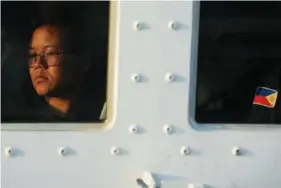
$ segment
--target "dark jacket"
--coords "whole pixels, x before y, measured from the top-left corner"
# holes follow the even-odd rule
[[[101,122],[100,116],[103,108],[104,102],[104,98],[98,98],[93,95],[87,94],[89,95],[81,94],[70,100],[72,101],[69,108],[68,112],[65,114],[62,113],[48,105],[42,98],[35,103],[31,104],[26,104],[22,105],[18,104],[18,108],[15,107],[9,108],[8,112],[6,107],[6,114],[2,113],[2,117],[1,121],[4,123],[34,123],[49,122],[54,123],[73,122],[71,123],[80,122]]]

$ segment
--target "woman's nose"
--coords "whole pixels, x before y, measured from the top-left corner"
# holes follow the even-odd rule
[[[33,67],[38,68],[46,68],[47,66],[46,65],[44,56],[40,55],[38,55],[38,57],[37,55],[35,59],[34,62],[35,60],[34,64],[35,66]]]

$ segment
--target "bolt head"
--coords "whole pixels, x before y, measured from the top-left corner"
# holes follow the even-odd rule
[[[136,74],[133,74],[131,78],[133,82],[139,82],[141,79],[140,75]]]
[[[139,130],[138,131],[138,126],[136,125],[131,125],[129,128],[129,132],[134,134],[138,132]]]
[[[64,156],[68,154],[68,149],[65,147],[61,147],[61,149],[60,147],[58,151],[59,155]]]
[[[174,81],[175,77],[172,73],[167,73],[165,77],[165,78],[167,82],[171,82]]]
[[[135,21],[133,25],[133,28],[136,30],[141,30],[143,26],[143,24],[138,21]]]
[[[180,152],[182,155],[186,155],[190,154],[190,148],[186,146],[182,146],[180,150]]]
[[[164,126],[164,132],[169,135],[170,134],[174,131],[173,130],[172,126],[167,124],[167,125]]]
[[[12,156],[13,155],[13,151],[12,147],[6,147],[5,152],[6,156]]]
[[[116,155],[120,154],[120,150],[116,147],[112,147],[110,151],[112,155]]]
[[[241,155],[241,149],[239,147],[235,146],[232,150],[233,155],[237,156]]]
[[[170,21],[168,24],[169,28],[173,30],[176,30],[178,26],[176,22],[174,21]]]

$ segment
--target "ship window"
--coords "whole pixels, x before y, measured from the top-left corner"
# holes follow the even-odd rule
[[[281,81],[280,77],[281,53],[281,2],[229,2],[200,2],[200,9],[199,34],[198,48],[197,71],[197,81],[195,119],[197,123],[249,123],[260,124],[281,123],[281,102],[280,85]]]
[[[1,78],[1,122],[3,123],[69,123],[96,123],[103,124],[109,117],[108,110],[110,107],[110,95],[107,96],[107,86],[111,76],[107,71],[111,63],[109,63],[109,25],[112,20],[109,16],[110,9],[113,3],[104,1],[100,2],[7,2],[2,2],[1,37],[1,69],[2,73]]]

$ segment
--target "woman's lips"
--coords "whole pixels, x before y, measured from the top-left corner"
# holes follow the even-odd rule
[[[35,78],[35,83],[39,84],[40,83],[47,82],[48,80],[48,78],[43,76],[39,76]]]

